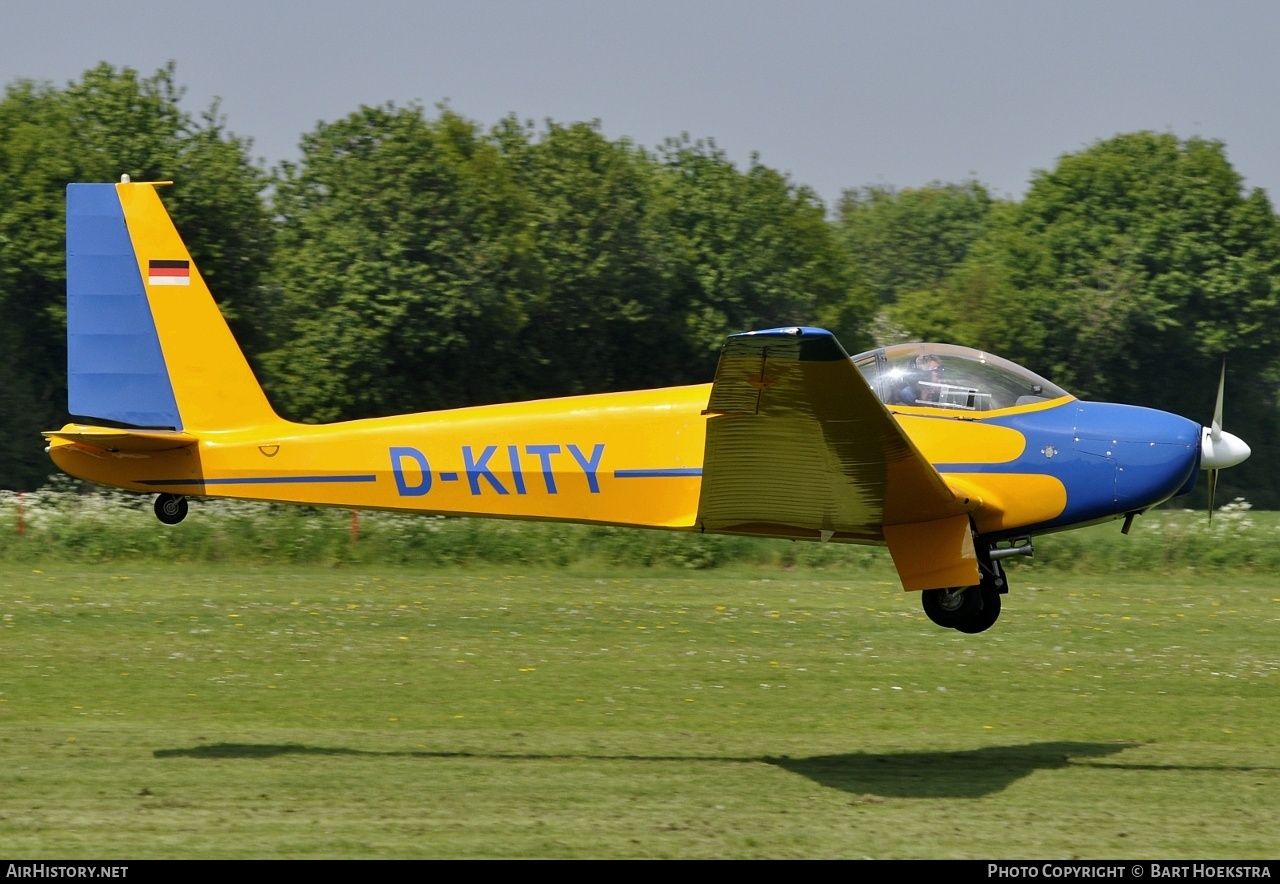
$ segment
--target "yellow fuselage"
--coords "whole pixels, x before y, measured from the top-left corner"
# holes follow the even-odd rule
[[[143,492],[212,497],[222,496],[317,505],[679,529],[697,528],[710,384],[584,396],[315,425],[278,420],[242,429],[201,431],[197,441],[142,449],[135,443],[126,449],[87,440],[75,424],[63,429],[71,438],[51,437],[50,456],[63,471],[89,481]],[[1001,531],[1054,518],[1065,504],[1065,490],[1058,480],[1042,475],[943,475],[949,487],[970,500],[969,510],[979,532]],[[1001,463],[1015,460],[1025,449],[1024,435],[1007,427],[898,412],[895,417],[930,463]]]
[[[353,421],[319,426],[280,421],[244,429],[200,432],[199,442],[161,450],[121,450],[53,437],[50,455],[66,473],[91,481],[138,491],[215,497],[223,496],[320,505],[690,529],[697,513],[706,419],[703,415],[710,384],[657,390],[584,396]]]

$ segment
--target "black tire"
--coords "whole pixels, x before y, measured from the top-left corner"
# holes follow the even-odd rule
[[[985,631],[995,624],[1000,614],[1001,608],[1001,601],[1000,594],[993,586],[989,586],[985,584],[971,590],[981,595],[982,606],[979,612],[972,618],[966,622],[957,624],[954,628],[961,632],[969,634],[976,634]]]
[[[980,615],[983,607],[983,598],[979,587],[954,587],[954,588],[923,590],[921,596],[923,609],[931,621],[940,626],[947,628],[960,628],[961,624],[975,622]]]
[[[157,496],[154,505],[154,510],[157,517],[163,524],[172,525],[180,523],[186,516],[188,512],[188,504],[184,496],[165,493]]]

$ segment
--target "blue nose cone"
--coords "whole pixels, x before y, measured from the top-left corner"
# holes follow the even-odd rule
[[[1187,491],[1193,485],[1199,457],[1201,428],[1197,423],[1176,415],[1143,407],[1098,403],[1078,403],[1075,444],[1078,451],[1113,462],[1116,470],[1113,497],[1114,512],[1118,514],[1146,509]]]

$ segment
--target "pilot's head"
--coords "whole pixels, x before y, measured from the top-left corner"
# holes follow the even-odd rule
[[[915,358],[915,366],[919,371],[927,373],[936,372],[941,370],[940,362],[936,356],[932,354],[921,354]]]

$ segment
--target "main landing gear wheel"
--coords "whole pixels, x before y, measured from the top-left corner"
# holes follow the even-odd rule
[[[983,544],[980,553],[980,585],[927,590],[921,593],[923,610],[935,624],[969,634],[981,633],[995,624],[1001,612],[1001,595],[1007,591],[1007,582],[1001,562]],[[1028,541],[1016,548],[1031,550]]]
[[[980,595],[983,604],[977,615],[965,622],[956,624],[954,628],[958,631],[970,634],[980,633],[990,628],[998,619],[1001,608],[1001,599],[997,588],[984,584],[978,587],[972,587],[969,591]]]
[[[999,587],[992,580],[985,580],[980,586],[927,590],[922,592],[922,605],[927,615],[935,624],[969,634],[980,633],[990,628],[998,619],[1001,608]]]
[[[921,595],[923,609],[927,615],[935,624],[947,628],[959,628],[961,624],[973,623],[981,615],[984,601],[979,587],[955,587],[953,588],[924,590]]]
[[[157,517],[162,523],[169,525],[177,524],[185,518],[188,512],[188,504],[184,496],[167,493],[163,493],[157,496],[154,505],[154,510]]]

